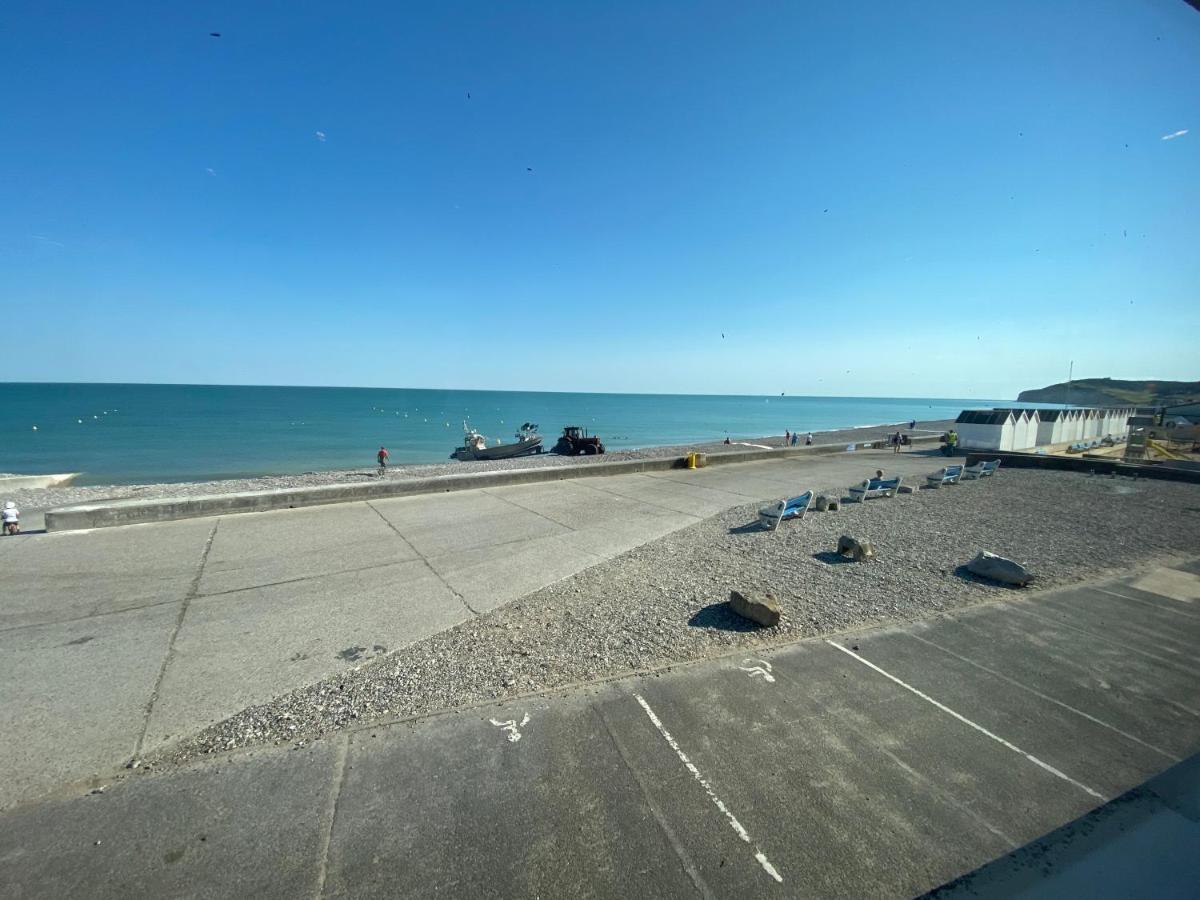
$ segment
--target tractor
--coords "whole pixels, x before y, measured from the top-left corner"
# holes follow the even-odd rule
[[[603,454],[605,449],[598,436],[588,436],[586,430],[578,426],[566,426],[552,451],[562,455],[588,455]]]

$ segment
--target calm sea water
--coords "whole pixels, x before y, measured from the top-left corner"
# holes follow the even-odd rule
[[[953,418],[965,407],[995,405],[998,400],[591,394],[393,389],[92,384],[9,384],[0,384],[0,471],[21,474],[80,472],[79,484],[160,482],[289,473],[372,465],[379,445],[387,445],[394,463],[443,462],[460,442],[464,418],[488,437],[510,439],[523,421],[537,422],[550,440],[568,423],[587,427],[613,449],[751,437],[923,419]]]

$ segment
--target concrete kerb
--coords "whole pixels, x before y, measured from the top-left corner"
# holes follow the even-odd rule
[[[347,484],[151,500],[133,499],[52,509],[45,513],[45,527],[48,532],[90,529],[223,515],[270,511],[320,505],[445,492],[675,469],[684,464],[682,457],[665,457],[648,459],[595,462],[577,466],[543,467],[446,475],[423,478],[399,478]],[[709,466],[844,453],[846,444],[720,452],[707,456]],[[935,442],[937,437],[913,438],[913,444]]]

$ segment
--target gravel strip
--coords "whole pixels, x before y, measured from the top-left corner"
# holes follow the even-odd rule
[[[755,524],[756,503],[735,508],[630,551],[448,631],[231,717],[163,755],[177,761],[249,745],[303,743],[348,726],[405,717],[606,677],[883,622],[911,619],[1011,595],[1011,589],[977,581],[958,568],[983,548],[1028,564],[1039,590],[1126,572],[1129,567],[1192,553],[1200,543],[1200,485],[1033,470],[1004,470],[993,478],[846,506],[837,512],[813,513],[770,534]],[[773,592],[785,610],[777,629],[756,629],[726,610],[729,589]],[[867,563],[843,563],[831,552],[842,533],[873,541],[879,558]]]
[[[94,485],[22,490],[5,493],[2,499],[15,501],[24,512],[128,498],[153,499],[178,498],[262,490],[288,489],[333,484],[371,481],[377,477],[375,468],[350,469],[226,480],[135,485]],[[600,457],[566,457],[548,453],[516,459],[472,462],[450,461],[444,463],[388,467],[385,478],[417,477],[549,466],[577,466],[609,461],[678,457],[694,450],[712,454],[746,449],[744,443],[731,445],[715,442],[610,451]],[[833,445],[857,442],[885,440],[888,432],[908,425],[904,424],[814,433],[814,445]],[[917,432],[942,432],[953,423],[949,420],[918,422]],[[748,442],[773,447],[784,445],[783,436],[770,436]]]

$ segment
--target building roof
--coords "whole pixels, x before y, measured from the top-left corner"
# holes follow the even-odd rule
[[[963,410],[956,419],[956,423],[969,424],[982,424],[985,416],[990,413],[986,410]]]

